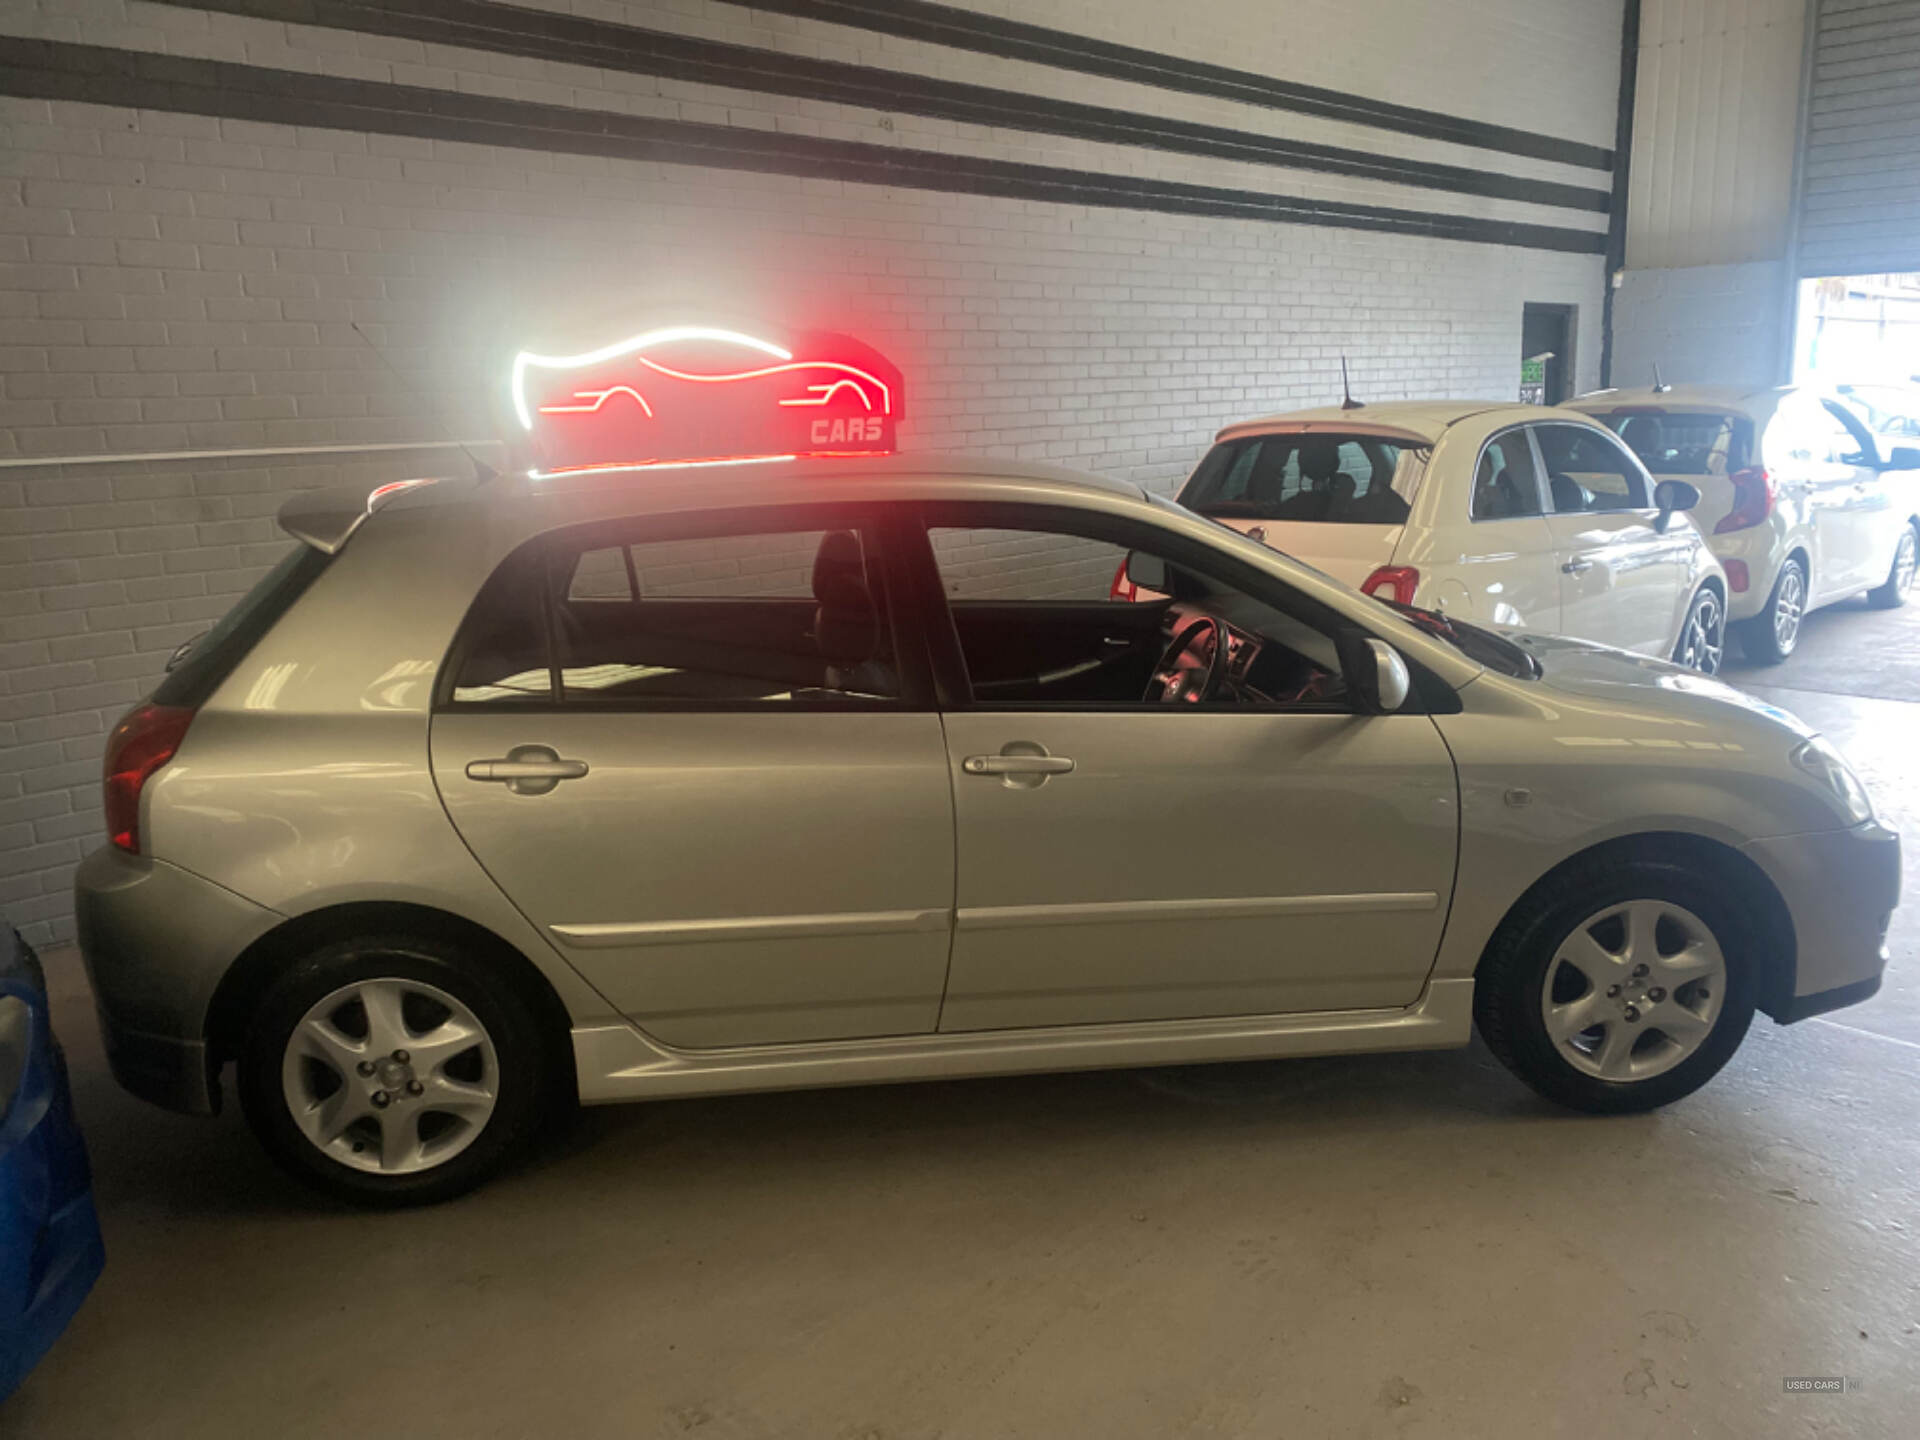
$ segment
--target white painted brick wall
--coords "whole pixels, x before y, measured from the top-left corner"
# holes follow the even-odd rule
[[[287,493],[350,478],[389,478],[462,464],[450,454],[59,466],[58,457],[181,449],[376,444],[495,434],[512,349],[620,333],[667,314],[852,330],[891,354],[909,376],[904,445],[1070,463],[1170,490],[1226,421],[1336,398],[1342,353],[1364,398],[1512,395],[1524,300],[1581,305],[1579,383],[1595,383],[1601,262],[1589,257],[1300,227],[1110,211],[681,168],[63,103],[0,99],[0,456],[48,462],[0,473],[0,907],[38,941],[68,935],[72,865],[98,838],[98,763],[106,729],[153,682],[169,650],[217,616],[282,550],[270,517]],[[241,47],[225,57],[302,68],[478,89],[465,54],[284,26],[267,36],[219,15],[97,0],[36,11],[51,38],[187,51],[210,40]],[[1610,90],[1603,115],[1548,114],[1527,88],[1508,107],[1394,79],[1394,98],[1590,140],[1611,134]],[[1601,23],[1571,2],[1526,8],[1503,65],[1537,67]],[[1208,6],[1203,56],[1248,65],[1247,35],[1269,25],[1267,6]],[[1400,78],[1433,66],[1358,31],[1353,40]],[[498,92],[530,97],[550,72],[501,64]],[[883,130],[801,114],[820,131],[880,140]],[[715,4],[693,13],[746,27],[752,12]],[[1081,28],[1116,38],[1114,12],[1096,6]],[[1571,87],[1565,109],[1598,106],[1599,83]],[[1349,83],[1339,71],[1276,71],[1317,83]],[[993,65],[971,56],[964,77],[995,84]],[[1141,27],[1172,12],[1127,0]],[[1051,4],[1025,18],[1073,24]],[[647,112],[624,76],[620,103]],[[1241,13],[1239,41],[1217,17]]]
[[[1785,266],[1776,262],[1661,269],[1628,269],[1616,298],[1613,379],[1620,386],[1649,385],[1655,364],[1665,382],[1765,386],[1780,382],[1777,368],[1785,351],[1781,332],[1786,320]]]

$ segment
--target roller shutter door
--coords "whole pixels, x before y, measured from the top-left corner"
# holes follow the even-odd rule
[[[1817,17],[1804,163],[1798,264],[1802,276],[1845,275],[1920,270],[1920,0],[1821,0]]]

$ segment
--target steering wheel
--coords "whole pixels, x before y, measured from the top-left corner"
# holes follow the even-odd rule
[[[1147,703],[1200,704],[1217,697],[1227,675],[1227,646],[1224,627],[1216,620],[1204,616],[1191,621],[1177,633],[1155,666],[1142,699]]]

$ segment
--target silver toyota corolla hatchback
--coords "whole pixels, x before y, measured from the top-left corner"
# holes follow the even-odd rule
[[[1583,1111],[1639,1111],[1690,1093],[1726,1063],[1758,1009],[1784,1022],[1866,998],[1879,986],[1900,850],[1839,754],[1790,716],[1675,666],[1587,644],[1486,630],[1386,604],[1134,487],[1028,466],[896,457],[358,491],[290,502],[281,522],[301,543],[114,732],[105,774],[110,840],[79,872],[78,920],[118,1079],[135,1094],[183,1111],[215,1111],[225,1064],[261,1143],[290,1171],[340,1196],[382,1204],[434,1200],[470,1187],[518,1152],[555,1105],[935,1077],[1464,1045],[1475,1023],[1498,1056],[1542,1095]],[[1116,569],[1153,602],[1110,599]]]

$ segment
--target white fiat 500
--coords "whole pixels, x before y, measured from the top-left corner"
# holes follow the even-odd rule
[[[1477,621],[1575,636],[1715,673],[1723,649],[1727,593],[1722,569],[1685,513],[1701,498],[1687,481],[1656,483],[1638,459],[1603,426],[1572,410],[1468,401],[1420,401],[1301,411],[1226,427],[1180,492],[1179,503],[1381,598]]]
[[[1796,649],[1804,612],[1864,593],[1879,608],[1900,606],[1913,585],[1920,542],[1920,449],[1875,439],[1859,415],[1838,400],[1798,386],[1750,390],[1702,386],[1600,391],[1571,403],[1618,433],[1656,476],[1686,479],[1704,496],[1695,517],[1727,574],[1730,617],[1743,649],[1755,661],[1780,662]]]

